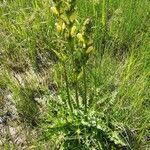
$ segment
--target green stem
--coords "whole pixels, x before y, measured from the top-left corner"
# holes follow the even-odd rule
[[[107,22],[106,24],[107,20],[107,3],[108,5],[107,0],[103,0],[102,5],[102,39],[101,43],[102,41],[101,46],[102,46],[101,49],[101,59],[104,53],[105,45],[106,38],[107,32],[106,34],[107,28]]]
[[[75,91],[76,103],[78,109],[79,107],[79,102],[78,89],[77,75],[78,74],[74,73],[76,72],[76,69],[75,72],[73,70],[74,81],[75,87]],[[69,43],[69,45],[71,52],[74,52],[75,51],[74,46],[74,39],[70,37],[70,39],[68,39]],[[74,56],[73,53],[71,53],[72,57],[72,61],[74,68],[75,68],[77,64],[76,64],[74,60]]]
[[[105,31],[106,27],[106,0],[103,0],[102,5],[102,22],[103,28]]]
[[[86,78],[86,74],[85,65],[83,65],[83,77],[84,91],[84,95],[83,99],[85,107],[85,114],[87,114],[87,89]]]
[[[75,94],[76,98],[77,108],[79,108],[79,101],[78,88],[77,75],[76,73],[75,76]]]
[[[73,112],[73,107],[71,103],[70,93],[69,90],[69,86],[68,77],[66,69],[65,63],[63,63],[65,76],[66,88],[67,95],[68,103],[68,104],[70,108],[71,112]]]

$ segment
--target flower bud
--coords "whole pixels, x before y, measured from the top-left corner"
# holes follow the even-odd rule
[[[63,14],[59,16],[61,17],[60,18],[67,24],[69,24],[69,20],[67,16]]]
[[[93,46],[92,46],[88,47],[88,49],[86,51],[87,54],[94,50]]]
[[[58,32],[61,32],[62,30],[62,28],[60,24],[56,23],[55,24],[56,28]]]
[[[84,42],[83,44],[83,48],[86,48],[86,44]]]
[[[77,34],[77,38],[78,38],[80,42],[84,42],[84,39],[83,34],[79,33]]]
[[[77,16],[74,12],[69,18],[71,22],[74,22],[76,20]]]
[[[76,28],[77,30],[76,26],[73,26],[71,29],[71,33],[70,33],[73,38],[76,34]]]
[[[59,13],[56,7],[52,6],[54,7],[51,7],[51,10],[53,14],[58,15],[59,15]]]
[[[66,25],[63,21],[62,26],[62,30],[63,32],[66,27]]]

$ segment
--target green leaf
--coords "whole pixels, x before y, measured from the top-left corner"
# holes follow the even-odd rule
[[[66,59],[66,57],[63,53],[59,52],[55,51],[57,50],[52,50],[61,61],[65,61]]]
[[[111,135],[110,136],[110,140],[114,142],[116,145],[125,146],[126,146],[125,141],[124,143],[118,132],[116,131],[115,131],[111,133],[113,134]]]

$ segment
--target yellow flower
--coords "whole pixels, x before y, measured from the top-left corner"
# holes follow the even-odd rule
[[[59,13],[56,7],[52,6],[54,7],[51,7],[51,10],[55,15],[59,15]]]
[[[62,30],[62,26],[60,24],[56,23],[55,24],[56,28],[58,32],[61,32]]]
[[[88,47],[88,49],[86,51],[87,54],[94,50],[93,46],[92,46]]]
[[[62,26],[62,30],[63,32],[66,27],[66,25],[63,21]]]
[[[63,15],[60,16],[61,19],[67,24],[69,24],[70,23],[68,17],[67,16],[63,14]]]
[[[86,44],[84,42],[83,44],[83,48],[86,48]]]
[[[70,33],[73,38],[76,34],[76,28],[77,30],[76,26],[73,26],[71,29],[71,33]]]
[[[83,34],[79,33],[77,34],[77,38],[78,38],[80,42],[84,42],[84,39]]]
[[[77,17],[77,16],[74,12],[69,18],[71,22],[75,21]]]

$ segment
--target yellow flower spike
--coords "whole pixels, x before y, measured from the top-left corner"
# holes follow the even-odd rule
[[[88,47],[88,49],[86,51],[87,54],[94,50],[93,46],[92,46]]]
[[[53,14],[58,15],[59,15],[59,13],[56,7],[52,6],[54,7],[51,7],[51,10]]]
[[[74,25],[71,29],[71,33],[70,33],[73,38],[76,34],[77,27],[75,26]]]
[[[77,38],[78,38],[80,42],[84,42],[84,39],[83,34],[79,33],[77,34]]]
[[[62,26],[60,24],[56,23],[55,24],[56,28],[58,32],[61,32],[62,30]]]

